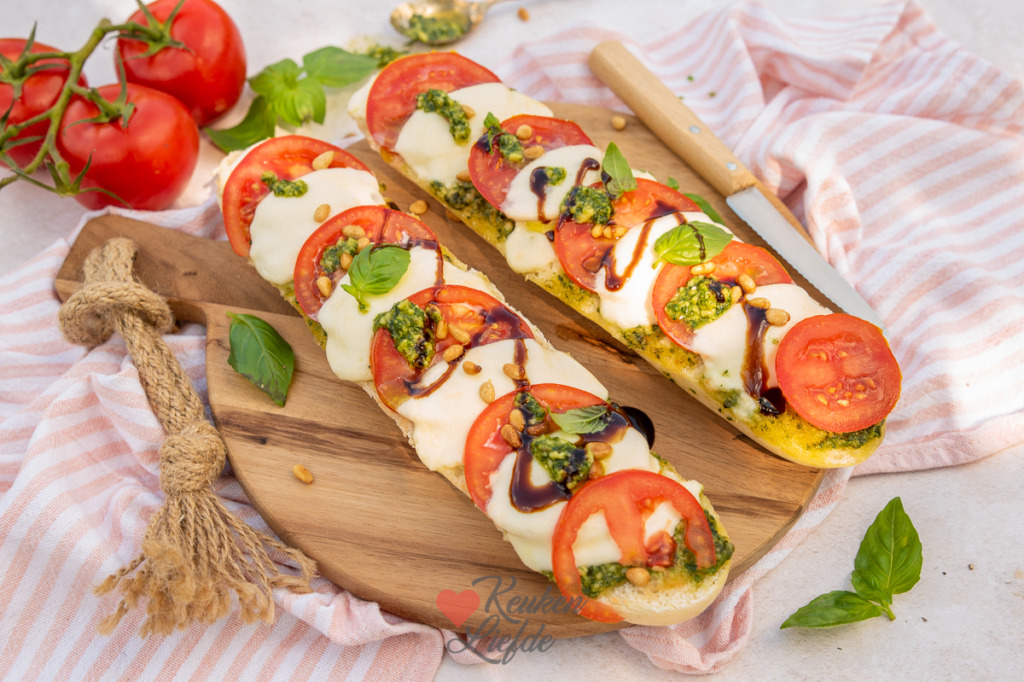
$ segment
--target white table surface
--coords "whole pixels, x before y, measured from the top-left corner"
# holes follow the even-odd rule
[[[836,511],[755,588],[753,629],[746,647],[716,679],[1019,679],[1024,673],[1024,501],[1024,447],[965,466],[907,474],[883,475],[852,479]],[[785,617],[820,593],[849,587],[849,574],[863,533],[879,510],[897,494],[914,521],[924,544],[922,580],[910,593],[896,596],[893,622],[880,618],[849,626],[818,631],[778,630]],[[522,0],[497,5],[481,27],[458,47],[466,55],[493,65],[518,44],[552,34],[586,16],[597,26],[618,29],[641,39],[656,36],[705,11],[721,6],[713,0],[672,0],[617,2],[610,0]],[[259,0],[220,0],[239,26],[248,49],[250,75],[271,62],[329,44],[345,46],[362,35],[399,45],[386,20],[392,4],[371,0],[304,0],[292,4]],[[446,658],[437,675],[438,680],[503,679],[663,679],[676,675],[656,669],[646,658],[612,634],[556,642],[548,652],[518,653],[509,665],[461,666]],[[1019,78],[1024,78],[1024,3],[1001,0],[919,0],[939,28],[968,49]],[[55,240],[68,235],[85,212],[77,203],[19,183],[0,191],[0,275],[10,271]],[[38,41],[76,48],[102,15],[120,21],[135,7],[129,0],[32,0],[0,0],[0,35],[25,36],[36,21]],[[782,16],[811,17],[863,8],[864,0],[765,0],[765,4]],[[108,46],[87,64],[86,75],[94,86],[112,81],[114,73]],[[220,158],[220,154],[206,143],[191,191],[180,204],[202,199],[201,180]],[[530,22],[515,18],[519,6],[529,9]]]

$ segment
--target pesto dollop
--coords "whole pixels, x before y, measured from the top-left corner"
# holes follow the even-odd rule
[[[482,150],[489,154],[496,150],[504,158],[511,163],[516,164],[522,163],[525,158],[522,144],[518,137],[503,130],[498,119],[493,113],[489,112],[484,120],[485,132],[478,144]]]
[[[417,369],[423,369],[430,365],[436,350],[436,343],[433,326],[439,321],[439,313],[433,310],[429,313],[405,298],[392,306],[389,310],[379,314],[374,320],[373,327],[374,332],[382,328],[386,329],[391,337],[396,349],[411,366]]]
[[[567,176],[566,168],[561,167],[551,166],[547,166],[542,168],[547,179],[547,184],[554,186],[561,184]]]
[[[350,237],[343,237],[333,245],[326,248],[321,256],[320,265],[323,270],[328,274],[332,274],[341,268],[341,254],[347,254],[353,256],[358,252],[358,240]]]
[[[577,568],[580,574],[583,594],[590,598],[597,598],[602,592],[625,582],[627,567],[617,562]]]
[[[722,536],[716,520],[704,509],[704,514],[708,522],[713,538],[716,560],[714,565],[701,569],[697,568],[695,555],[686,547],[685,540],[686,522],[679,522],[672,537],[676,543],[676,549],[673,567],[669,571],[675,571],[684,570],[693,575],[698,584],[708,576],[715,574],[728,559],[733,555],[735,548],[731,542]]]
[[[452,42],[462,37],[469,29],[468,23],[462,15],[454,12],[428,16],[414,14],[409,18],[408,25],[401,29],[402,33],[413,40],[427,44],[442,44]]]
[[[447,120],[449,124],[449,129],[455,142],[459,144],[463,144],[468,141],[470,133],[470,127],[466,113],[462,105],[454,100],[443,90],[433,88],[418,94],[416,98],[416,108],[425,112],[437,113]]]
[[[598,225],[605,225],[610,221],[613,214],[613,210],[608,192],[598,188],[577,185],[571,189],[563,201],[562,208],[563,213],[568,215],[575,222],[580,224],[591,223]]]
[[[303,195],[308,191],[308,187],[307,183],[300,179],[292,181],[281,179],[273,172],[267,171],[261,175],[261,180],[270,190],[275,196],[282,197],[299,197]]]
[[[433,195],[455,211],[460,211],[468,219],[476,219],[493,227],[495,239],[500,242],[505,240],[515,227],[515,223],[482,197],[471,182],[457,181],[448,186],[436,180],[430,183],[429,190]]]
[[[690,328],[695,330],[717,319],[728,310],[732,303],[732,288],[711,277],[700,275],[692,277],[684,287],[680,287],[675,295],[665,304],[665,312],[673,320],[683,320]]]
[[[545,434],[535,437],[530,441],[529,448],[534,460],[546,470],[553,481],[571,491],[587,480],[593,463],[593,456],[584,449],[576,447],[568,441],[558,436]]]
[[[514,406],[519,409],[523,414],[526,426],[532,426],[540,423],[546,420],[548,412],[533,395],[525,391],[520,391],[515,396],[513,400]]]

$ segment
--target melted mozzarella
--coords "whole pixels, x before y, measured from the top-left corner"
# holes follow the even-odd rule
[[[369,92],[380,72],[370,77],[365,84],[364,84],[353,93],[349,99],[347,107],[348,115],[356,121],[365,121],[366,117],[367,105]]]
[[[432,470],[458,466],[462,463],[465,445],[472,424],[487,405],[480,396],[480,387],[489,380],[497,397],[515,390],[517,384],[503,372],[504,365],[515,361],[516,340],[507,339],[468,350],[459,363],[470,361],[481,367],[481,371],[473,375],[467,374],[460,366],[435,390],[427,395],[411,398],[400,404],[396,412],[413,422],[410,439],[423,463]],[[603,398],[607,398],[607,391],[590,372],[567,354],[546,349],[533,339],[526,339],[527,360],[525,367],[527,378],[533,383],[559,383],[577,387]],[[420,385],[430,385],[447,371],[448,363],[439,361],[426,371],[420,381]]]
[[[368,171],[346,168],[329,168],[308,173],[300,178],[307,184],[308,190],[299,197],[267,195],[258,203],[250,228],[251,239],[250,256],[256,269],[263,278],[276,285],[286,285],[292,281],[297,256],[304,242],[321,224],[314,219],[315,210],[322,204],[329,204],[331,216],[356,206],[384,204],[384,200],[380,193],[377,179]]]
[[[401,130],[395,145],[395,150],[419,178],[430,181],[437,180],[447,185],[455,182],[459,173],[466,171],[469,155],[473,145],[482,134],[487,113],[493,113],[500,121],[517,114],[553,115],[549,108],[533,99],[500,83],[484,83],[452,91],[448,94],[455,101],[473,110],[474,116],[469,119],[470,135],[465,143],[457,144],[452,137],[447,119],[435,112],[414,111]]]
[[[492,496],[487,508],[486,513],[514,547],[525,564],[536,570],[551,570],[551,538],[565,502],[559,502],[539,511],[523,513],[512,505],[509,493],[516,456],[510,454],[501,463],[491,479]],[[638,469],[655,472],[659,471],[659,462],[651,454],[644,436],[637,429],[629,428],[619,442],[612,444],[613,454],[601,461],[607,474],[624,469]],[[577,565],[587,565],[618,560],[618,554],[601,561],[591,561],[595,557],[602,557],[608,554],[609,546],[617,553],[617,547],[605,530],[603,536],[599,529],[588,529],[584,523],[577,541]],[[542,466],[532,461],[530,475],[532,481],[550,479]]]
[[[547,270],[559,265],[559,261],[552,242],[548,238],[545,232],[533,230],[525,223],[519,222],[504,241],[505,257],[510,267],[516,272],[522,274]]]
[[[379,314],[388,310],[397,302],[436,283],[437,250],[415,246],[410,249],[411,260],[406,272],[394,288],[385,294],[365,296],[369,309],[366,313],[359,312],[357,300],[339,285],[350,282],[348,274],[344,276],[319,311],[317,317],[327,336],[326,351],[328,361],[335,374],[342,380],[360,382],[372,380],[369,358],[373,333],[373,320]],[[445,283],[462,285],[494,293],[493,286],[477,271],[463,271],[446,262],[443,268]]]
[[[600,170],[587,170],[579,183],[574,182],[588,159],[600,164],[602,153],[598,148],[588,145],[572,145],[551,150],[526,165],[514,176],[505,199],[499,208],[509,218],[516,221],[534,221],[547,222],[556,219],[561,211],[561,203],[575,184],[589,185],[601,180]],[[543,204],[543,216],[539,211],[539,198],[532,188],[531,177],[534,170],[546,167],[559,167],[565,170],[567,178],[557,185],[546,185]]]

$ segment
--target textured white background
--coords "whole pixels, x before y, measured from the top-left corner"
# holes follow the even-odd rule
[[[1024,478],[1023,452],[1004,452],[974,464],[943,470],[853,479],[836,511],[755,590],[755,622],[748,646],[717,679],[1013,679],[1024,669],[1024,652],[1020,646],[1024,617],[1024,505],[1019,489]],[[822,592],[849,587],[849,573],[863,532],[887,501],[899,494],[922,536],[925,559],[921,582],[911,593],[896,597],[894,622],[879,619],[828,631],[780,631],[777,626],[794,610]],[[494,66],[519,43],[541,39],[582,21],[644,39],[661,35],[703,12],[723,5],[712,0],[520,0],[496,5],[483,25],[458,48],[468,56]],[[326,44],[345,45],[362,36],[398,44],[387,21],[391,3],[369,0],[304,0],[289,3],[260,0],[220,0],[239,25],[249,52],[250,73],[284,57],[299,58],[306,51]],[[611,634],[557,643],[546,653],[518,654],[510,665],[464,668],[445,659],[437,679],[665,679],[676,676],[655,669],[645,657]],[[939,28],[963,46],[1018,78],[1024,77],[1024,3],[1005,0],[919,0]],[[69,235],[84,213],[78,204],[20,183],[0,191],[0,274],[10,271],[56,239]],[[36,21],[38,40],[73,50],[102,16],[121,21],[135,8],[131,0],[0,0],[0,36],[25,36]],[[783,17],[812,17],[863,9],[865,0],[765,0],[764,4]],[[85,70],[91,84],[100,85],[114,80],[110,46],[96,53]],[[220,156],[208,145],[184,205],[204,199],[206,174]],[[976,529],[959,544],[949,542],[949,527]],[[529,23],[515,18],[520,5],[530,11]]]

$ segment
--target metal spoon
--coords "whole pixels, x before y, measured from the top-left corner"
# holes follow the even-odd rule
[[[392,26],[399,32],[413,40],[429,45],[445,45],[461,39],[480,22],[491,6],[501,0],[482,0],[474,3],[464,0],[419,0],[401,4],[392,13],[390,19]]]

